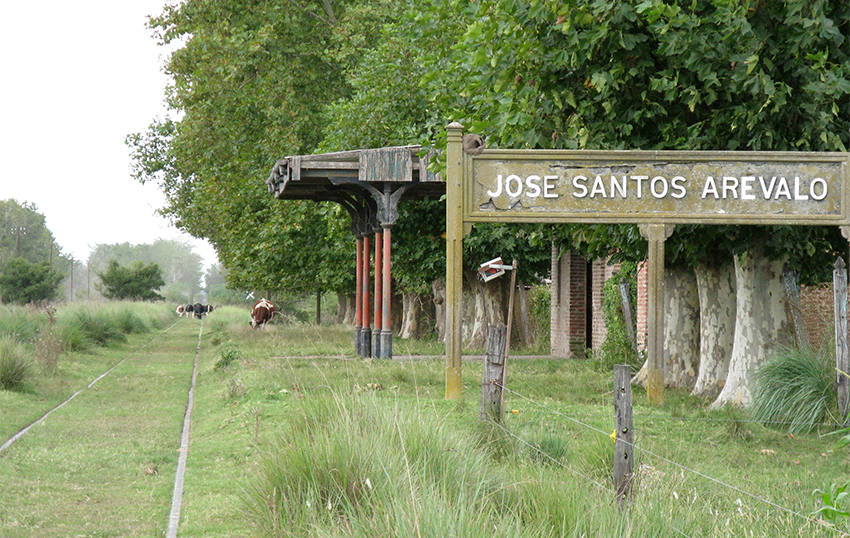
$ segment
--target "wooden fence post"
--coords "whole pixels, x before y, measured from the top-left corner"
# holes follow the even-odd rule
[[[786,265],[783,270],[783,278],[786,291],[786,298],[789,313],[794,325],[797,345],[803,349],[809,349],[810,343],[802,310],[799,287],[799,273],[792,271]]]
[[[633,425],[631,381],[631,368],[627,365],[614,365],[614,391],[615,425],[614,477],[616,489],[616,496],[618,505],[621,510],[626,506],[630,493],[630,487],[633,474],[633,442],[634,438]]]
[[[843,424],[847,424],[848,398],[850,391],[850,380],[847,376],[850,372],[850,353],[848,353],[848,330],[847,307],[848,296],[847,283],[847,273],[844,260],[840,257],[836,260],[833,278],[834,282],[835,348],[837,383],[837,400],[839,414]]]
[[[637,349],[637,344],[636,340],[635,327],[633,319],[633,312],[628,281],[623,277],[619,285],[624,317],[624,321],[629,339],[635,349]]]
[[[485,421],[492,420],[498,423],[502,423],[503,411],[503,392],[502,388],[507,328],[504,324],[488,327],[488,332],[482,380],[482,390],[479,413],[479,421]]]

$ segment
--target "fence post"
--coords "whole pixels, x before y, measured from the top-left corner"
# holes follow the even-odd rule
[[[848,398],[850,391],[850,380],[846,375],[850,369],[850,355],[848,351],[848,331],[847,308],[848,295],[847,284],[847,273],[844,260],[840,257],[836,260],[833,278],[834,288],[835,344],[837,394],[838,412],[843,424],[847,424]]]
[[[791,270],[786,265],[783,270],[783,278],[786,291],[786,298],[789,314],[793,322],[795,331],[797,346],[803,349],[809,349],[810,343],[804,317],[802,312],[799,285],[799,273]]]
[[[630,487],[633,474],[633,442],[634,438],[633,425],[631,381],[631,368],[627,365],[614,365],[614,374],[615,440],[614,463],[614,477],[617,502],[620,509],[625,507],[630,494]]]
[[[629,339],[635,349],[637,349],[637,344],[636,340],[635,327],[633,319],[633,313],[630,294],[629,285],[628,281],[623,277],[619,285],[624,317],[624,321]]]
[[[484,363],[484,370],[482,378],[482,389],[479,413],[479,421],[485,421],[492,420],[501,424],[503,413],[503,392],[502,388],[507,328],[504,324],[495,326],[489,326]]]

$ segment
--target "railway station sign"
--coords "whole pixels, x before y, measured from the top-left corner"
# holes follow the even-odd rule
[[[737,224],[838,225],[850,238],[850,153],[685,151],[576,151],[487,149],[478,135],[463,135],[463,126],[457,123],[447,125],[446,172],[447,263],[446,276],[446,398],[458,398],[461,390],[461,296],[463,276],[463,237],[476,222],[637,223],[648,244],[648,281],[647,388],[651,401],[658,401],[663,387],[663,288],[664,243],[676,224]]]
[[[848,155],[840,153],[776,152],[700,152],[488,150],[465,159],[464,220],[470,222],[499,221],[510,222],[572,222],[765,224],[846,224],[848,220]]]

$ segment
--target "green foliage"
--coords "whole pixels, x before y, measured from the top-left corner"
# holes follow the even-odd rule
[[[814,517],[820,517],[834,524],[842,517],[850,517],[850,511],[845,505],[847,499],[850,494],[847,490],[850,482],[837,486],[833,484],[830,490],[825,491],[817,489],[812,493],[821,506],[811,515]]]
[[[541,229],[517,224],[489,223],[474,226],[472,233],[463,240],[465,270],[477,271],[481,263],[500,256],[507,265],[513,260],[518,260],[517,282],[530,285],[539,283],[543,275],[548,275],[551,268],[551,245]]]
[[[183,43],[169,56],[167,70],[173,79],[166,98],[178,117],[155,121],[146,132],[128,136],[138,180],[158,182],[168,200],[163,213],[193,235],[209,238],[217,247],[233,288],[273,290],[308,286],[337,291],[351,290],[351,243],[340,208],[309,212],[271,199],[261,181],[279,156],[413,143],[445,147],[445,125],[454,119],[486,137],[488,147],[537,148],[845,151],[850,143],[850,54],[847,43],[850,8],[846,2],[695,2],[685,7],[660,0],[599,2],[440,1],[421,4],[383,0],[337,2],[329,13],[319,2],[302,7],[263,0],[251,3],[192,0],[166,8],[149,23],[163,44]],[[747,249],[764,248],[768,257],[788,257],[791,268],[826,267],[843,243],[835,227],[745,227],[709,232],[704,226],[678,231],[667,241],[668,261],[690,265],[728,258]],[[555,226],[555,236],[590,258],[643,259],[647,245],[635,226]],[[401,287],[424,288],[443,259],[434,216],[418,211],[423,218],[397,236],[397,245],[409,245],[410,267],[398,267]],[[537,253],[502,244],[505,234],[539,247],[553,235],[530,225],[508,233],[477,226],[465,243],[469,265],[514,248],[526,284],[534,281]]]
[[[97,273],[101,281],[99,288],[105,297],[110,299],[148,301],[164,299],[156,291],[165,284],[158,264],[145,265],[141,262],[135,262],[129,267],[120,266],[116,260],[110,260],[105,271]]]
[[[47,301],[56,298],[63,276],[51,268],[48,262],[31,263],[23,258],[12,258],[0,266],[0,296],[4,302],[22,304]]]
[[[282,431],[280,442],[269,451],[260,468],[260,479],[249,487],[254,521],[264,533],[273,534],[275,529],[286,528],[289,535],[302,535],[318,525],[336,528],[338,521],[344,521],[352,536],[402,536],[410,524],[404,515],[421,511],[420,523],[422,536],[450,536],[453,528],[467,529],[465,536],[484,536],[479,532],[468,534],[475,528],[484,529],[486,520],[499,521],[517,508],[517,500],[509,480],[499,469],[489,464],[487,454],[474,445],[473,438],[431,413],[420,413],[406,407],[381,405],[380,401],[365,397],[350,399],[320,397],[307,400],[294,420]],[[463,502],[462,514],[453,508],[456,502]]]
[[[550,349],[551,329],[551,289],[549,285],[536,285],[531,287],[529,297],[531,315],[534,319],[534,324],[537,328],[537,346],[547,350]]]
[[[126,141],[133,153],[134,175],[142,182],[157,182],[166,196],[166,205],[161,211],[191,235],[208,238],[216,247],[221,262],[228,267],[231,285],[244,289],[278,290],[292,283],[304,285],[303,272],[290,275],[307,267],[328,271],[338,267],[333,259],[319,265],[292,258],[301,252],[310,257],[315,250],[297,251],[276,243],[282,230],[295,242],[323,245],[326,223],[302,217],[303,213],[270,198],[263,182],[275,160],[284,155],[309,153],[321,139],[324,106],[350,93],[341,71],[356,50],[339,50],[346,41],[342,33],[358,26],[347,15],[351,2],[334,3],[333,17],[318,2],[305,7],[264,0],[246,6],[238,2],[211,2],[192,0],[166,7],[161,15],[150,19],[150,25],[163,45],[182,43],[168,57],[166,70],[173,79],[166,98],[179,120],[170,118],[154,122],[146,132],[129,136]],[[371,42],[360,38],[353,46],[358,50]],[[290,229],[300,225],[304,235]]]
[[[223,347],[220,351],[220,357],[214,365],[214,369],[217,370],[225,369],[234,362],[240,360],[242,357],[241,352],[236,348],[228,345]]]
[[[8,337],[0,337],[0,389],[5,390],[21,390],[24,386],[30,377],[30,370],[27,351],[22,344]]]
[[[623,261],[619,272],[613,277],[608,279],[603,286],[603,308],[606,331],[606,337],[593,357],[604,371],[610,371],[614,364],[626,364],[638,369],[641,365],[641,359],[626,327],[620,284],[624,279],[628,286],[632,309],[637,303],[636,299],[637,281],[637,265],[632,262]],[[634,309],[632,315],[632,324],[636,321]],[[637,333],[634,325],[631,329],[631,334]]]
[[[835,402],[834,360],[828,351],[817,351],[810,349],[784,348],[774,357],[768,360],[755,374],[755,386],[750,412],[754,420],[769,426],[785,429],[791,433],[808,432],[827,420]]]
[[[432,281],[445,277],[445,261],[446,243],[443,237],[445,229],[445,206],[443,202],[435,200],[417,200],[399,203],[399,218],[392,229],[393,245],[393,277],[397,279],[400,290],[416,293],[430,293]]]
[[[460,121],[470,131],[485,135],[489,147],[578,149],[844,151],[850,146],[850,52],[847,46],[850,6],[845,2],[810,2],[799,0],[776,2],[696,2],[686,8],[659,0],[602,2],[528,3],[491,0],[472,3],[439,2],[423,7],[415,19],[424,28],[459,28],[446,48],[436,47],[419,62],[434,67],[423,78],[422,85],[430,90],[429,98],[451,120]],[[667,242],[668,262],[693,265],[709,261],[727,263],[733,254],[761,247],[772,260],[788,256],[791,269],[827,267],[844,244],[832,228],[735,226],[725,230],[701,225],[678,237],[678,231]],[[591,259],[613,253],[619,259],[639,260],[645,256],[646,243],[632,226],[599,226],[556,226],[556,236]],[[435,140],[441,148],[445,138]]]
[[[22,343],[28,343],[33,341],[37,338],[40,324],[36,322],[33,316],[33,310],[29,307],[24,307],[17,305],[5,305],[0,312],[0,338],[10,338]]]
[[[126,341],[126,336],[115,321],[113,313],[105,310],[98,310],[80,309],[73,313],[70,323],[82,336],[83,341],[97,345],[104,346],[114,342],[122,342]]]
[[[57,261],[61,259],[60,250],[45,222],[45,217],[38,212],[37,208],[34,204],[20,203],[13,199],[0,200],[0,265],[14,258],[22,258],[33,265],[43,262]],[[64,267],[64,262],[59,264]]]
[[[110,260],[115,260],[120,266],[131,266],[135,263],[155,264],[160,267],[164,283],[160,291],[167,301],[178,303],[196,302],[199,293],[202,274],[202,257],[195,253],[191,244],[181,241],[158,239],[154,243],[134,245],[129,243],[113,244],[98,244],[88,259],[88,264],[95,273],[107,269]]]

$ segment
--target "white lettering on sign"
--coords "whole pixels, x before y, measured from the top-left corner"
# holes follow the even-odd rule
[[[493,198],[501,196],[503,191],[509,197],[518,197],[523,194],[528,197],[533,198],[539,197],[542,192],[544,198],[558,198],[557,193],[553,193],[555,186],[553,182],[558,180],[560,176],[552,175],[548,175],[541,177],[537,175],[530,175],[524,181],[519,176],[512,174],[503,179],[503,175],[499,174],[497,177],[497,182],[496,191],[488,190],[487,195]]]
[[[756,200],[759,193],[761,199],[770,200],[806,201],[810,199],[818,201],[825,199],[828,193],[827,181],[822,178],[813,178],[806,187],[799,176],[795,176],[791,183],[784,177],[773,177],[769,178],[750,176],[744,176],[740,178],[725,176],[719,182],[709,175],[704,182],[701,198]],[[791,186],[793,184],[793,195]]]
[[[689,178],[679,175],[671,177],[640,175],[598,175],[594,176],[576,175],[568,179],[557,175],[529,175],[524,178],[516,174],[497,174],[495,188],[486,191],[487,196],[495,198],[505,195],[511,198],[519,197],[553,199],[561,195],[555,190],[561,185],[572,189],[568,194],[577,199],[625,199],[631,197],[641,199],[645,197],[683,199],[688,195]],[[828,182],[819,176],[807,181],[796,175],[791,181],[782,176],[765,177],[761,176],[724,176],[717,178],[708,175],[701,183],[700,197],[704,199],[753,201],[758,200],[821,201],[828,197]]]

